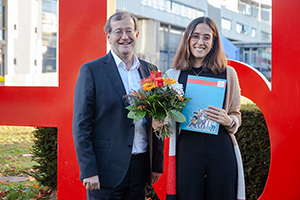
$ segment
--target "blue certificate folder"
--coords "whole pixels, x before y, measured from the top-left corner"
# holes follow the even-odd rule
[[[202,111],[207,108],[208,105],[216,106],[217,107],[222,108],[223,104],[226,86],[226,79],[222,79],[205,77],[188,75],[185,94],[186,97],[191,97],[192,99],[185,106],[182,111],[183,115],[186,117],[187,121],[184,123],[180,123],[179,128],[185,130],[200,132],[205,133],[216,135],[218,134],[219,126],[217,122],[210,120],[208,118]]]

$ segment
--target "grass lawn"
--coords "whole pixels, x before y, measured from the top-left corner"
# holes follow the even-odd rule
[[[8,126],[0,126],[0,177],[7,176],[28,176],[23,173],[23,171],[30,172],[35,171],[32,169],[33,165],[37,165],[37,163],[31,160],[31,148],[33,144],[32,140],[33,136],[34,127]],[[5,197],[10,200],[17,200],[42,199],[47,199],[47,198],[44,192],[44,188],[38,185],[38,182],[34,178],[29,176],[29,181],[16,183],[2,182],[0,180],[0,199],[5,199]]]
[[[4,175],[20,175],[20,170],[24,170],[26,171],[31,170],[32,166],[38,164],[31,160],[31,148],[33,144],[32,139],[32,133],[35,129],[32,127],[24,127],[0,126],[0,172]]]

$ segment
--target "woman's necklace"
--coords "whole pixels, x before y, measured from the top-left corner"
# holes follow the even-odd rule
[[[200,75],[203,71],[204,70],[203,66],[201,70],[199,73],[196,73],[192,68],[192,70],[195,75],[196,76]]]

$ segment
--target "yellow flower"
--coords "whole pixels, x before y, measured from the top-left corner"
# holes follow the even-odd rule
[[[151,91],[154,87],[155,89],[155,84],[153,83],[146,83],[142,86],[144,91]]]
[[[171,78],[165,79],[167,78],[164,78],[164,82],[169,85],[169,84],[173,84],[176,83],[176,80]]]

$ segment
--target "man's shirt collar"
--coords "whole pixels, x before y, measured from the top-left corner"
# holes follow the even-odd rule
[[[126,66],[124,62],[119,58],[120,57],[116,55],[118,54],[115,54],[113,50],[111,50],[112,55],[117,66],[118,67],[120,67],[126,70]],[[140,64],[140,63],[135,54],[133,54],[133,64],[130,69],[130,70],[137,69],[139,68]]]

